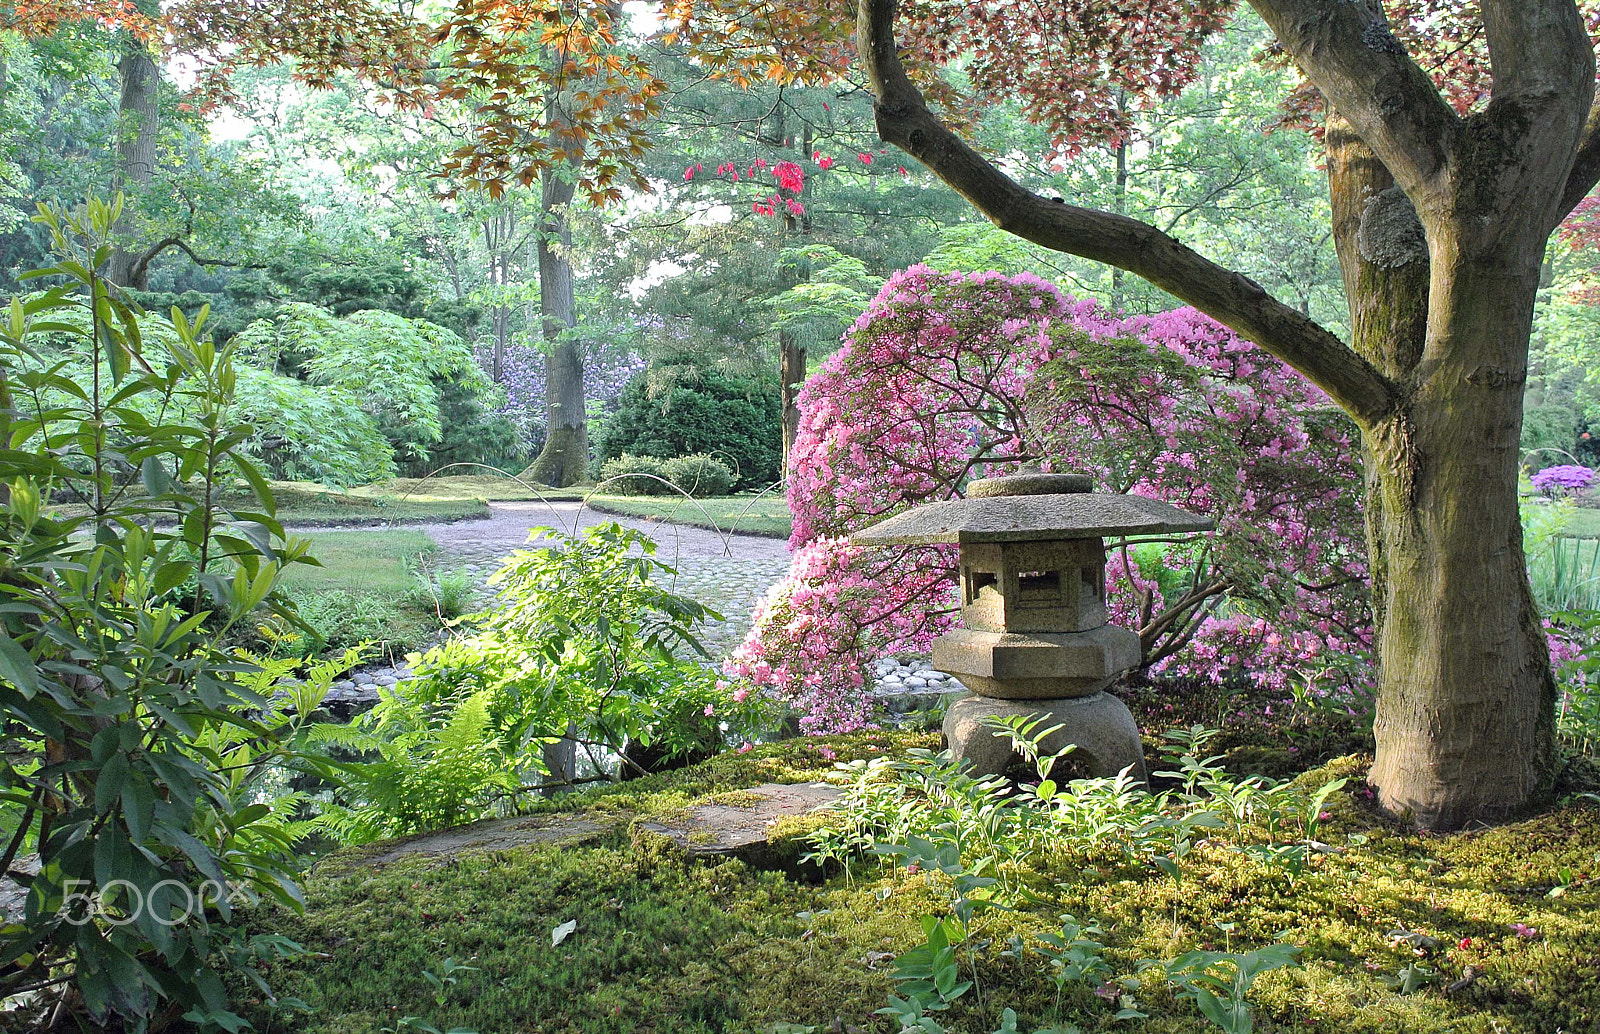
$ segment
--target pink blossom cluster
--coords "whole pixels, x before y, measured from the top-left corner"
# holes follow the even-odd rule
[[[917,266],[892,278],[800,394],[801,422],[788,470],[796,565],[759,611],[751,633],[731,662],[737,671],[797,701],[819,732],[865,721],[866,666],[884,651],[921,648],[948,623],[954,601],[951,550],[856,550],[841,541],[847,534],[920,503],[961,496],[969,479],[1014,470],[1018,461],[1092,473],[1101,489],[1163,499],[1217,520],[1216,534],[1165,546],[1157,556],[1113,544],[1107,575],[1114,619],[1146,634],[1148,666],[1219,678],[1242,669],[1266,680],[1368,651],[1371,639],[1352,427],[1298,374],[1192,309],[1127,319],[1090,302],[1064,298],[1054,286],[1032,275],[947,274]]]
[[[752,635],[731,655],[725,670],[777,693],[799,710],[801,730],[810,733],[854,731],[869,723],[870,661],[884,653],[923,649],[948,626],[955,601],[948,572],[954,561],[953,548],[928,546],[888,558],[837,537],[822,536],[796,548],[788,576],[772,588],[755,610],[753,624],[761,633]]]

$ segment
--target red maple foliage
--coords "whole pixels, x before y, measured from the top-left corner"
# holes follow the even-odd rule
[[[150,17],[128,0],[21,0],[0,23],[38,36],[76,19],[124,29],[200,65],[199,104],[227,102],[229,74],[241,67],[292,60],[303,82],[324,87],[341,71],[360,75],[381,87],[393,104],[419,108],[449,100],[470,110],[473,138],[450,156],[440,173],[499,193],[512,184],[531,184],[544,169],[570,164],[578,170],[579,188],[595,202],[618,200],[624,181],[648,190],[638,165],[648,145],[646,122],[659,111],[665,87],[641,51],[618,45],[625,14],[616,0],[455,0],[437,22],[422,21],[413,5],[391,6],[377,0],[175,0]],[[1017,102],[1031,119],[1048,126],[1061,153],[1124,138],[1140,105],[1180,91],[1195,78],[1201,44],[1231,18],[1238,0],[1152,0],[1140,4],[1099,0],[1039,0],[1026,4],[972,4],[955,0],[905,0],[898,19],[905,58],[918,85],[958,124],[995,101]],[[660,42],[687,47],[707,73],[741,84],[855,82],[855,5],[850,0],[786,3],[769,0],[665,0]],[[1384,0],[1393,33],[1462,112],[1487,103],[1491,70],[1476,0]],[[1284,123],[1314,127],[1321,100],[1308,85],[1293,95]],[[1582,3],[1592,33],[1600,39],[1600,0]]]

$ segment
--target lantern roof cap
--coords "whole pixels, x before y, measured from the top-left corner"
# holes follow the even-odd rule
[[[928,503],[852,534],[849,540],[858,545],[936,544],[1028,542],[1199,532],[1214,529],[1214,521],[1160,501],[1132,495],[1093,493],[1088,475],[1030,473],[969,483],[967,498]]]

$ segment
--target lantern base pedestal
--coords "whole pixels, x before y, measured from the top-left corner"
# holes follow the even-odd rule
[[[1133,778],[1143,784],[1148,779],[1138,727],[1124,702],[1108,693],[1100,692],[1090,696],[1051,700],[1004,700],[975,695],[959,699],[949,706],[943,725],[944,739],[954,759],[967,761],[977,775],[1000,775],[1024,760],[1005,736],[996,736],[981,720],[991,716],[1020,716],[1044,718],[1043,729],[1060,724],[1061,729],[1044,738],[1040,746],[1046,754],[1056,752],[1069,743],[1077,746],[1063,761],[1092,777],[1114,777],[1131,765]]]
[[[1142,657],[1141,638],[1134,632],[1112,624],[1082,631],[1063,633],[1036,632],[1020,633],[963,628],[952,629],[932,643],[932,666],[961,680],[973,692],[985,698],[1026,702],[1096,696],[1121,673],[1139,664]]]

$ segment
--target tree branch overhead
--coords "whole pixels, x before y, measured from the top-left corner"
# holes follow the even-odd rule
[[[1250,278],[1217,265],[1155,227],[1131,218],[1051,201],[1027,191],[976,152],[932,114],[901,64],[894,39],[895,0],[858,0],[858,44],[867,75],[878,97],[875,107],[880,135],[915,157],[1003,229],[1048,248],[1127,269],[1232,328],[1307,375],[1366,427],[1379,423],[1395,411],[1399,390],[1335,335],[1295,309],[1278,302]]]

